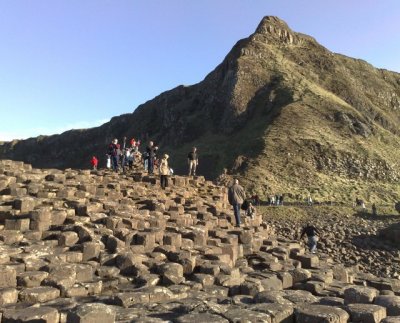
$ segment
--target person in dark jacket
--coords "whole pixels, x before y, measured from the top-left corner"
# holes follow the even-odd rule
[[[197,148],[195,147],[193,147],[191,152],[188,155],[189,174],[189,176],[193,175],[194,177],[196,174],[196,169],[198,165],[198,159]]]
[[[310,252],[314,253],[316,252],[318,237],[316,236],[321,234],[320,233],[316,227],[310,224],[307,224],[307,226],[303,228],[300,239],[302,239],[304,235],[307,235],[308,239],[308,245]]]
[[[109,146],[109,152],[108,154],[110,155],[112,164],[112,167],[115,172],[118,172],[119,155],[119,151],[118,140],[116,139],[115,138]]]
[[[241,205],[244,201],[246,197],[245,192],[242,186],[239,185],[239,183],[238,179],[235,179],[233,185],[229,188],[228,193],[228,198],[229,202],[233,207],[235,217],[236,221],[236,227],[240,227],[241,222],[240,219],[240,213]]]
[[[156,157],[156,153],[158,149],[158,147],[154,145],[153,141],[150,141],[149,144],[146,149],[147,156],[148,162],[148,172],[149,174],[153,174],[154,170],[154,162]]]

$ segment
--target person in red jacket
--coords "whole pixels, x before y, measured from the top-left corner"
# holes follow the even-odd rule
[[[93,170],[97,170],[98,162],[98,160],[94,155],[91,160],[91,164],[93,168]]]

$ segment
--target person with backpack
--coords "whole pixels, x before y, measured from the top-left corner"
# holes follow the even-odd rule
[[[118,140],[116,139],[114,139],[109,146],[109,150],[108,154],[110,154],[113,171],[118,172],[119,154],[119,150]]]
[[[164,154],[162,159],[161,159],[159,167],[160,179],[160,181],[161,187],[164,191],[167,186],[168,188],[168,177],[170,174],[170,169],[168,164],[168,160],[169,156],[170,155]]]
[[[239,185],[239,183],[238,179],[235,179],[233,185],[229,188],[228,193],[228,198],[229,202],[233,207],[234,214],[236,222],[236,227],[240,227],[241,222],[240,217],[241,204],[243,204],[246,198],[245,193],[243,187]]]
[[[301,240],[305,234],[308,238],[308,242],[307,244],[310,252],[312,253],[316,253],[317,243],[318,239],[317,235],[320,235],[320,233],[318,229],[314,226],[309,223],[308,223],[306,227],[304,227],[300,237]]]

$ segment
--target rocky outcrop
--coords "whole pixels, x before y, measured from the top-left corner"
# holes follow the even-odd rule
[[[152,138],[161,148],[161,152],[169,152],[171,164],[177,173],[186,173],[186,155],[193,145],[198,146],[201,160],[198,171],[209,179],[216,179],[225,168],[233,171],[229,174],[240,176],[254,194],[265,195],[285,188],[299,194],[310,186],[322,186],[329,183],[334,195],[347,198],[348,194],[343,190],[343,180],[354,179],[359,189],[367,192],[372,182],[386,189],[382,194],[394,201],[393,192],[400,176],[400,153],[398,125],[400,121],[399,99],[400,95],[400,77],[398,73],[377,69],[365,62],[333,53],[317,43],[315,39],[291,30],[289,26],[277,17],[264,17],[252,35],[237,42],[222,62],[203,81],[191,86],[178,86],[139,106],[134,112],[112,118],[108,123],[93,129],[67,131],[61,135],[45,136],[0,144],[0,157],[28,162],[35,166],[62,169],[67,167],[84,168],[94,154],[100,158],[100,166],[104,165],[106,146],[113,138],[134,137],[146,141]],[[238,159],[245,161],[238,166]]]
[[[383,280],[373,275],[360,272],[356,265],[346,267],[335,262],[328,253],[310,254],[299,241],[275,234],[279,227],[267,223],[259,212],[254,218],[243,218],[243,226],[235,229],[232,211],[227,204],[227,189],[213,184],[202,177],[172,177],[170,186],[165,190],[160,189],[158,177],[145,175],[140,168],[120,174],[107,171],[36,169],[25,163],[0,160],[0,310],[3,322],[28,321],[67,322],[120,322],[125,321],[156,322],[168,320],[174,322],[233,322],[246,321],[283,322],[346,322],[350,319],[354,321],[377,322],[386,317],[399,315],[400,287],[397,280],[388,278]]]

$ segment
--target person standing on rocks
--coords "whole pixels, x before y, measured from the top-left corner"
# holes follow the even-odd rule
[[[119,153],[118,140],[116,139],[115,138],[109,146],[109,154],[111,158],[112,166],[112,167],[115,172],[119,172],[118,171]]]
[[[148,162],[148,172],[149,174],[153,174],[154,172],[154,163],[156,156],[156,154],[158,147],[154,145],[153,141],[150,141],[149,144],[146,149]]]
[[[241,205],[244,201],[246,197],[245,192],[242,186],[239,185],[239,183],[238,179],[235,179],[233,185],[229,188],[228,193],[228,197],[229,203],[233,206],[234,214],[236,221],[236,227],[240,227],[241,222],[240,219],[240,215]]]
[[[97,170],[98,162],[98,160],[94,155],[91,160],[92,169],[95,170]]]
[[[134,138],[133,137],[130,141],[131,148],[135,148],[136,144],[136,142]]]
[[[162,159],[161,159],[159,167],[160,179],[160,180],[161,187],[164,191],[167,186],[168,188],[168,176],[170,173],[168,162],[169,155],[165,154],[164,154]]]
[[[316,227],[310,224],[307,224],[307,226],[303,228],[303,230],[301,234],[300,239],[302,239],[304,235],[307,235],[308,239],[308,243],[307,244],[309,248],[309,251],[313,253],[316,253],[317,243],[318,239],[317,235],[320,235],[320,233]]]
[[[197,148],[195,147],[193,147],[191,152],[188,155],[189,174],[187,175],[192,176],[192,175],[195,176],[196,174],[196,169],[198,165],[198,159]]]
[[[248,207],[246,211],[246,216],[251,217],[249,218],[254,219],[256,215],[257,211],[256,213],[256,209],[250,201]]]

